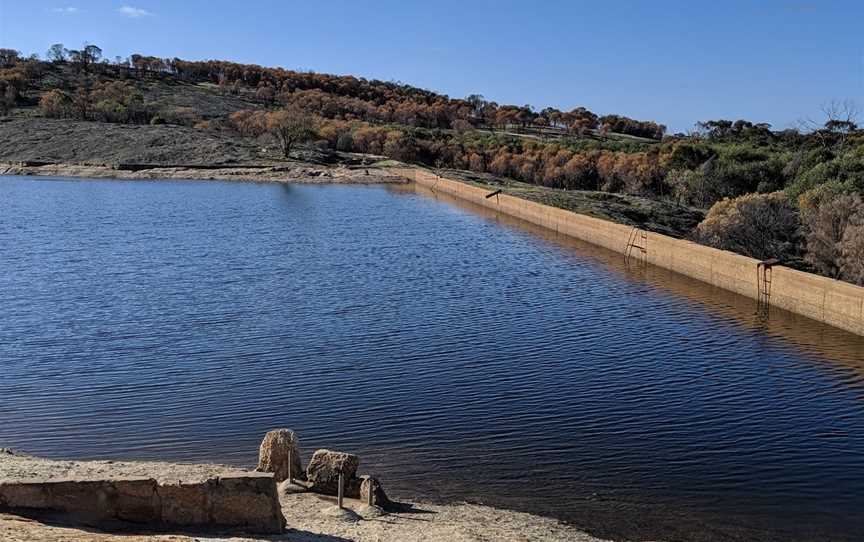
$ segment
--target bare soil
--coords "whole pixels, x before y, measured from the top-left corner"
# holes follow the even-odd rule
[[[365,184],[406,182],[385,169],[370,166],[379,158],[370,156],[317,150],[313,147],[298,148],[290,160],[280,156],[276,149],[254,140],[180,126],[166,125],[129,125],[24,117],[0,119],[0,175],[37,175],[132,179],[222,179],[227,180]]]
[[[0,123],[0,161],[39,161],[61,163],[91,163],[108,164],[117,163],[173,165],[184,164],[221,165],[260,164],[267,160],[267,154],[251,141],[181,126],[161,125],[130,125],[23,117],[7,119]]]

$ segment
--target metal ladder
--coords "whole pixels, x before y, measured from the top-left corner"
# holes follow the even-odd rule
[[[647,263],[647,249],[648,235],[646,231],[633,227],[629,234],[627,244],[625,248],[625,263],[629,264],[632,257],[634,249],[638,249],[641,255],[638,260],[643,263]]]
[[[763,260],[757,264],[757,315],[767,316],[769,310],[770,304],[772,277],[772,267],[780,262],[776,259]]]

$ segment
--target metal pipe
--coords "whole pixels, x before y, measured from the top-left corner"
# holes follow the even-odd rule
[[[341,471],[338,478],[338,507],[343,508],[344,489],[343,484],[344,477]]]

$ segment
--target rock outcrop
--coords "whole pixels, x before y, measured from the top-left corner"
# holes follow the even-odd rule
[[[256,471],[273,473],[276,481],[280,482],[288,479],[289,471],[289,456],[291,473],[294,479],[305,480],[305,474],[302,468],[298,439],[294,431],[282,428],[270,431],[266,434],[260,446],[259,453],[259,460]]]
[[[380,482],[377,478],[366,475],[360,477],[361,482],[359,490],[359,499],[365,504],[372,506],[377,506],[386,509],[390,502]]]
[[[352,497],[359,497],[360,481],[356,476],[357,469],[360,461],[357,455],[341,452],[322,449],[315,452],[307,467],[306,478],[311,484],[311,489],[317,492],[332,495],[338,494],[338,482],[340,471],[343,475],[345,488],[345,496]]]

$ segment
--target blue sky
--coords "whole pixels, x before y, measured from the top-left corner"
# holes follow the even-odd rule
[[[76,48],[86,41],[99,45],[109,57],[137,53],[192,59],[213,58],[406,82],[461,98],[475,91],[501,103],[530,104],[539,109],[548,105],[563,109],[584,106],[598,113],[616,113],[665,123],[674,131],[689,129],[698,120],[717,118],[746,118],[784,128],[805,117],[816,117],[823,102],[851,99],[864,108],[864,1],[587,2],[571,1],[410,1],[318,0],[206,1],[0,0],[0,45],[42,55],[53,42]]]

